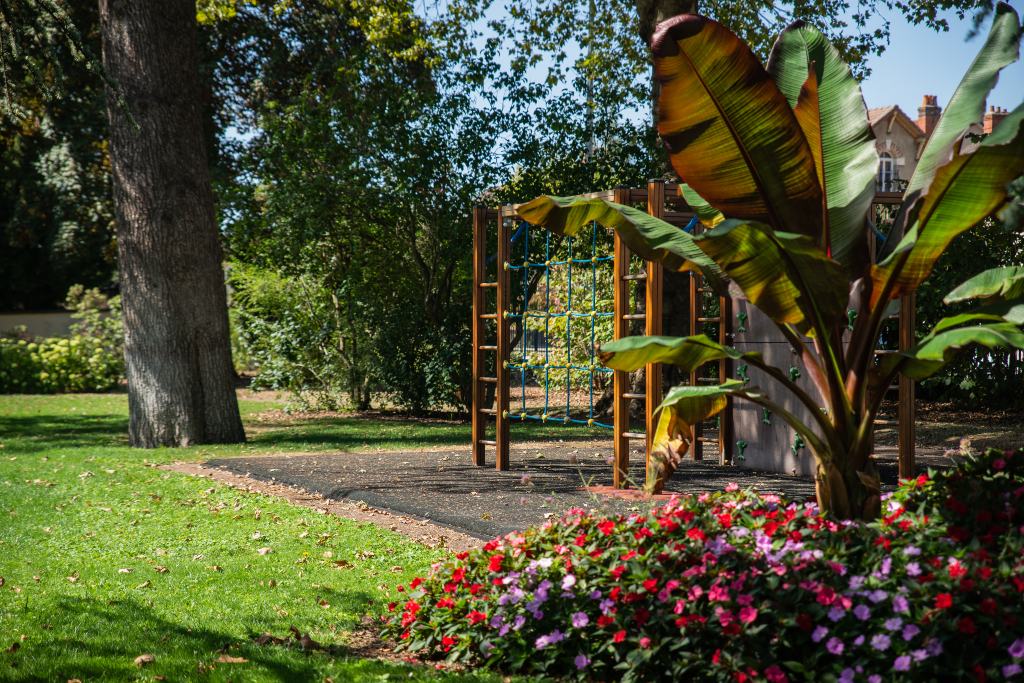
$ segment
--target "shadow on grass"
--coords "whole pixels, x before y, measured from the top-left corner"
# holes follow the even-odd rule
[[[0,439],[4,440],[6,452],[38,452],[42,448],[120,447],[127,446],[128,419],[126,415],[107,414],[103,415],[79,415],[68,413],[53,413],[16,416],[0,416]]]
[[[305,651],[285,632],[271,634],[289,641],[285,644],[258,644],[255,639],[262,634],[254,632],[242,638],[217,629],[216,622],[190,625],[161,617],[144,602],[133,598],[98,600],[90,598],[62,597],[46,617],[52,620],[43,638],[29,638],[15,651],[0,652],[0,678],[11,681],[125,679],[139,677],[134,659],[142,654],[153,654],[156,661],[146,666],[146,672],[175,680],[188,679],[217,668],[230,672],[228,678],[243,679],[261,669],[279,680],[315,680],[319,670],[330,663],[327,658],[343,658],[349,653],[343,646],[331,646]],[[218,663],[218,659],[225,654],[246,659],[248,663]],[[345,599],[368,603],[370,596],[364,593],[347,593]]]

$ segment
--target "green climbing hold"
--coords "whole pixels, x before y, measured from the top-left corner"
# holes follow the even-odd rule
[[[801,373],[799,369],[795,366],[791,366],[789,369],[789,376],[791,381],[795,381],[801,377]]]
[[[745,460],[744,452],[748,445],[748,442],[740,438],[735,444],[738,451],[737,458],[739,461]]]
[[[748,372],[748,364],[738,364],[736,369],[737,373],[737,377],[743,381],[745,385],[750,382],[750,378]]]
[[[791,453],[795,456],[799,455],[799,451],[805,447],[805,443],[800,434],[798,432],[795,436],[793,444],[791,448]]]
[[[741,311],[737,313],[738,324],[737,328],[737,332],[747,332],[746,323],[748,317],[748,313]]]
[[[854,326],[858,313],[856,309],[850,308],[847,312],[848,322],[847,329],[852,331],[854,328]]]
[[[767,425],[772,425],[772,412],[766,408],[762,408],[762,422]]]

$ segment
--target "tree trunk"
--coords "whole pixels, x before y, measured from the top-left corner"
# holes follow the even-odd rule
[[[130,416],[129,435],[132,446],[147,447],[236,442],[245,440],[234,389],[221,252],[204,143],[198,64],[198,50],[194,0],[163,0],[159,2],[133,2],[129,0],[99,0],[104,67],[114,85],[107,92],[124,326]]]

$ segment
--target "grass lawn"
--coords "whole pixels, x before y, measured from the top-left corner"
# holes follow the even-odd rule
[[[242,400],[242,412],[253,438],[246,445],[136,451],[126,446],[127,397],[112,395],[0,396],[0,680],[326,680],[417,680],[455,675],[346,655],[346,643],[365,615],[380,610],[381,586],[403,582],[424,571],[439,554],[377,527],[326,516],[269,497],[241,492],[157,468],[161,463],[246,453],[465,445],[469,438],[467,424],[345,417],[286,419],[267,401]],[[257,644],[261,633],[286,638],[292,626],[323,647],[309,652],[294,644]],[[538,424],[530,436],[583,434]],[[155,661],[140,667],[133,660],[146,653]],[[499,680],[485,675],[470,680]]]

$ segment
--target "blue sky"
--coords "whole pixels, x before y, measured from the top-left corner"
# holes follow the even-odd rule
[[[984,34],[965,42],[972,24],[970,18],[959,20],[953,12],[945,15],[950,27],[949,33],[937,33],[921,26],[912,26],[894,14],[891,27],[892,33],[889,47],[881,57],[874,57],[869,62],[873,73],[862,85],[868,108],[896,104],[912,118],[916,118],[923,94],[937,94],[940,107],[944,107],[981,46]],[[1018,62],[1003,70],[995,88],[987,103],[1012,110],[1024,100],[1024,63]],[[1024,1],[1019,0],[1009,3],[1020,13],[1024,8]]]

